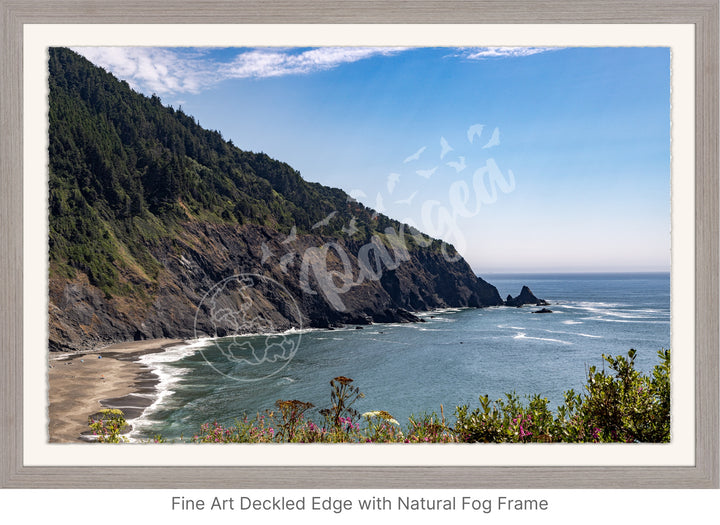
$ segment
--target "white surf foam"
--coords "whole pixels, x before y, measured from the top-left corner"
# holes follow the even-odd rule
[[[176,391],[172,388],[191,370],[169,365],[193,354],[212,343],[213,338],[201,338],[192,341],[187,344],[170,347],[161,352],[146,354],[140,357],[138,361],[149,368],[159,378],[153,394],[143,394],[144,397],[154,398],[153,403],[146,408],[137,418],[127,421],[132,424],[133,429],[128,437],[130,441],[138,441],[139,434],[154,422],[150,416]]]
[[[649,308],[623,308],[628,305],[621,303],[587,302],[580,302],[572,304],[564,304],[562,307],[573,310],[580,310],[597,315],[596,320],[607,320],[602,317],[609,317],[632,320],[641,320],[638,322],[650,321],[654,319],[669,317],[669,312],[664,312],[660,310]]]
[[[573,343],[557,339],[535,337],[527,336],[526,333],[521,332],[512,337],[517,340],[521,339],[536,340],[550,342],[558,343],[568,345],[572,345]]]
[[[550,330],[543,330],[548,333],[552,333],[568,335],[575,335],[583,337],[592,338],[602,338],[602,336],[587,334],[575,332],[560,331]]]

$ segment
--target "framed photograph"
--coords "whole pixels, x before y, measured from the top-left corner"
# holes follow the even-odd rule
[[[718,488],[718,0],[644,3],[608,2],[408,2],[380,5],[352,2],[193,2],[146,3],[16,2],[2,1],[2,264],[2,487],[26,488]]]

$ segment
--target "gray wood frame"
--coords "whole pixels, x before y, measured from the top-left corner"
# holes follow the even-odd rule
[[[0,118],[0,345],[0,422],[0,487],[29,488],[509,488],[718,488],[719,343],[718,272],[719,221],[718,206],[718,0],[605,1],[525,0],[412,0],[392,3],[373,0],[235,0],[173,0],[162,2],[111,0],[0,0],[1,25]],[[27,467],[23,465],[22,417],[23,397],[22,279],[23,275],[22,182],[22,39],[24,23],[494,23],[644,23],[695,24],[696,36],[696,286],[696,465],[689,467],[76,467]]]

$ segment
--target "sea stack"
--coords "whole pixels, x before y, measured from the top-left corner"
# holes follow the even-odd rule
[[[528,304],[539,306],[547,306],[549,303],[543,299],[537,298],[527,286],[523,286],[519,295],[514,298],[510,295],[508,295],[504,305],[508,306],[519,307]]]

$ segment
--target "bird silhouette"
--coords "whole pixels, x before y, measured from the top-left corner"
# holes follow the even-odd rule
[[[285,240],[282,241],[283,244],[288,244],[295,241],[297,239],[296,226],[292,226],[290,233]]]
[[[393,192],[396,185],[400,178],[400,175],[396,173],[391,173],[388,175],[387,184],[387,188],[389,193]]]
[[[426,146],[423,146],[417,151],[412,155],[406,158],[403,162],[403,163],[407,163],[416,160],[418,160],[420,156],[424,151],[426,148]]]
[[[467,167],[465,161],[465,157],[461,156],[459,158],[459,162],[452,161],[447,163],[447,165],[455,169],[457,173],[461,172],[463,170]]]
[[[342,231],[347,235],[351,236],[358,232],[359,230],[356,226],[356,219],[357,218],[353,217],[350,222],[350,223],[349,227],[342,226]]]
[[[418,175],[424,178],[428,179],[434,174],[437,169],[437,166],[433,168],[428,170],[418,170],[416,171],[417,175]]]
[[[385,210],[382,194],[378,193],[376,197],[375,210],[372,216],[372,219],[375,220],[378,218],[379,214],[384,212]]]
[[[500,144],[500,140],[499,137],[500,135],[499,128],[496,127],[494,130],[492,135],[490,139],[482,148],[482,149],[486,149]]]
[[[270,257],[274,256],[273,252],[269,249],[266,243],[262,243],[261,247],[262,251],[262,255],[261,264],[264,264]]]
[[[447,140],[443,137],[441,137],[440,142],[441,148],[441,152],[440,159],[442,160],[446,154],[454,149],[448,144]]]
[[[375,208],[378,212],[382,212],[381,213],[385,211],[385,208],[382,194],[378,193],[376,199],[376,203]]]
[[[408,198],[396,201],[394,202],[397,204],[403,204],[410,205],[412,201],[417,194],[419,192],[415,191]]]
[[[479,137],[482,133],[484,126],[485,125],[479,124],[474,124],[468,128],[467,135],[468,139],[470,143],[473,143],[475,134]]]
[[[326,216],[323,220],[319,221],[312,226],[312,229],[318,229],[316,228],[327,226],[330,222],[331,219],[338,213],[337,211],[333,211],[333,212]]]
[[[350,190],[348,197],[348,202],[358,202],[358,200],[364,197],[367,197],[367,194],[361,190],[357,189],[352,189],[354,190]]]
[[[280,260],[280,264],[281,270],[285,273],[287,273],[289,265],[293,264],[296,253],[294,252],[290,252],[292,253],[285,254]]]

